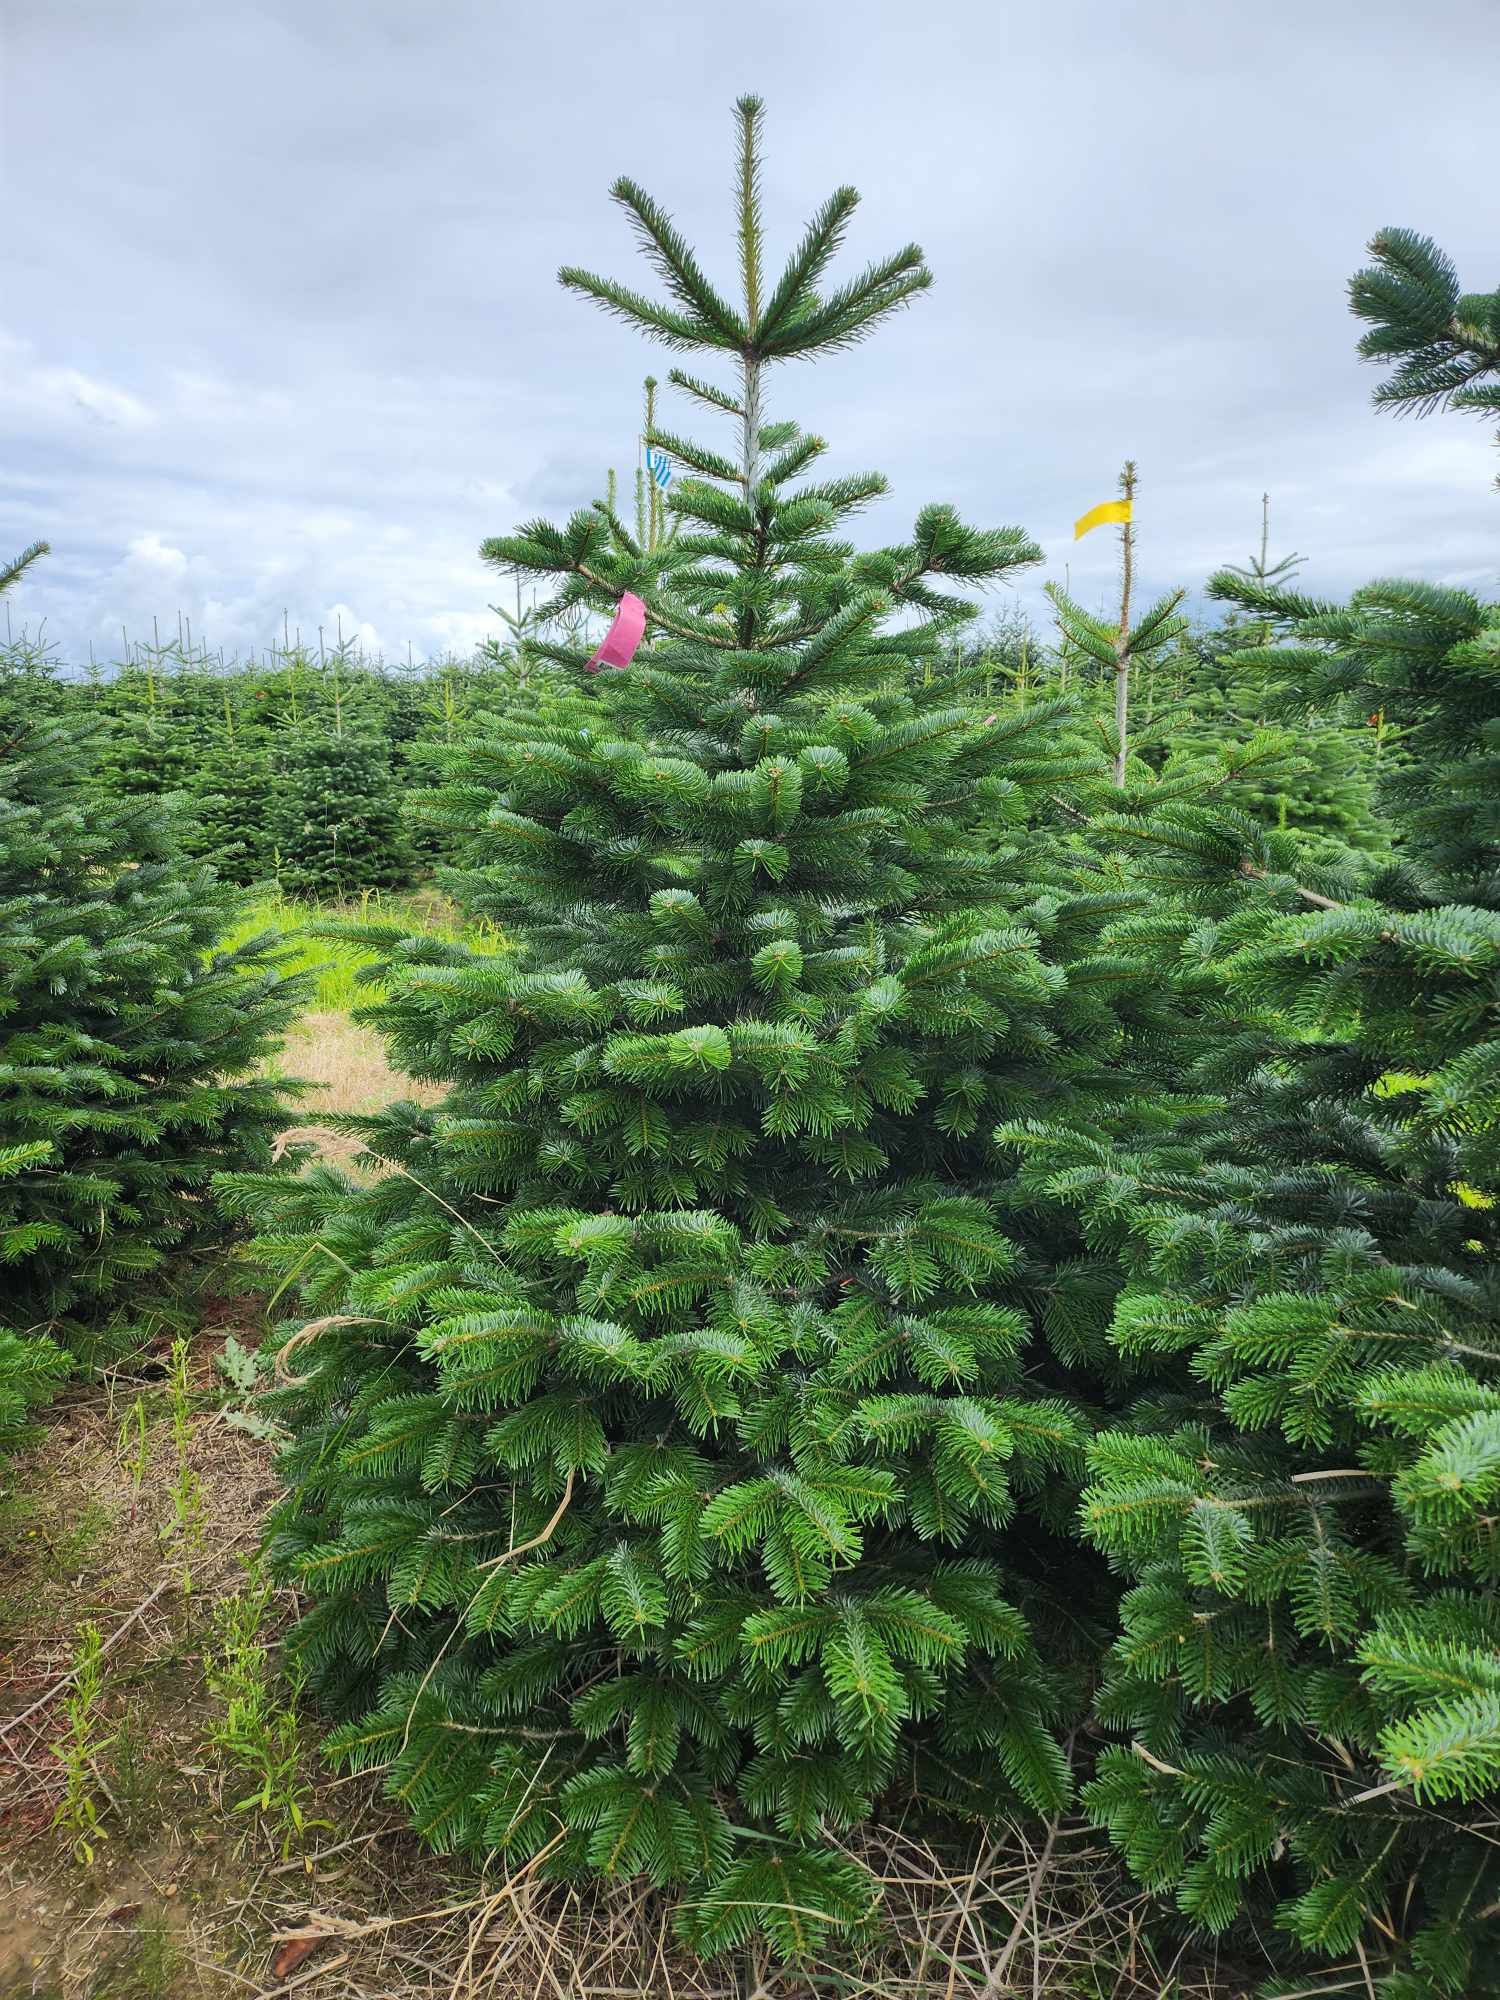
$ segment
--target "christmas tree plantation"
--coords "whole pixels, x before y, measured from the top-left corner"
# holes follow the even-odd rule
[[[292,1115],[280,1088],[255,1073],[302,998],[301,986],[280,976],[276,937],[263,933],[230,953],[215,948],[239,914],[240,899],[201,864],[182,859],[162,811],[145,799],[107,807],[89,788],[76,724],[33,718],[30,679],[0,680],[0,1265],[0,1437],[10,1432],[76,1356],[122,1351],[163,1324],[187,1253],[220,1236],[223,1224],[205,1194],[215,1170],[267,1162],[272,1136]]]
[[[989,1131],[1044,1103],[1105,1125],[1139,1116],[1123,1058],[1139,1041],[1153,1088],[1170,1091],[1154,978],[1102,961],[1074,991],[1059,961],[1120,898],[1070,899],[1052,794],[1103,760],[1075,743],[1061,705],[978,707],[953,668],[923,672],[973,609],[958,588],[1008,576],[1039,554],[1019,530],[972,531],[944,506],[923,510],[909,542],[856,555],[841,527],[885,486],[877,475],[817,477],[822,440],[767,417],[772,366],[859,340],[930,282],[914,246],[824,287],[857,197],[845,188],[821,206],[781,278],[762,270],[756,102],[737,111],[739,304],[721,297],[661,209],[629,181],[614,190],[668,292],[665,303],[572,269],[563,282],[675,347],[724,353],[732,386],[672,375],[730,434],[724,449],[653,431],[680,469],[667,505],[677,532],[643,548],[606,505],[485,545],[495,564],[552,582],[562,611],[638,592],[650,610],[646,645],[625,672],[587,676],[583,651],[538,647],[577,675],[587,703],[510,719],[459,753],[427,816],[468,846],[447,887],[526,942],[506,959],[391,934],[379,1020],[402,1070],[449,1085],[442,1104],[354,1122],[389,1171],[364,1187],[324,1169],[292,1184],[244,1175],[226,1190],[262,1220],[261,1256],[299,1284],[306,1313],[285,1339],[288,1496],[275,1523],[275,1562],[313,1603],[297,1637],[319,1695],[347,1715],[330,1747],[350,1767],[377,1766],[424,1836],[440,1845],[682,1886],[685,1932],[708,1951],[763,1930],[788,1957],[868,1911],[874,1885],[832,1842],[892,1793],[972,1812],[1061,1808],[1070,1788],[1057,1728],[1075,1714],[1114,1599],[1106,1564],[1076,1544],[1070,1516],[1097,1401],[1123,1400],[1126,1370],[1101,1342],[1114,1286],[1067,1215],[1039,1260],[1024,1218],[1001,1227]]]
[[[1258,1914],[1332,1971],[1308,1993],[1363,1990],[1397,2000],[1500,1993],[1500,1629],[1495,1501],[1500,1473],[1500,607],[1426,583],[1378,582],[1339,607],[1226,572],[1215,585],[1281,638],[1240,660],[1260,670],[1268,713],[1383,711],[1402,732],[1403,755],[1380,786],[1398,858],[1350,897],[1278,874],[1271,847],[1205,810],[1160,829],[1162,887],[1192,906],[1157,921],[1158,950],[1196,985],[1218,980],[1226,1031],[1200,1076],[1223,1104],[1164,1148],[1103,1159],[1087,1139],[1032,1137],[1032,1187],[1135,1239],[1138,1271],[1115,1309],[1115,1344],[1163,1372],[1156,1392],[1092,1445],[1084,1531],[1132,1577],[1101,1711],[1131,1742],[1107,1754],[1086,1798],[1143,1880],[1213,1931]],[[1371,327],[1363,351],[1401,362],[1380,401],[1500,406],[1500,295],[1463,298],[1448,262],[1426,240],[1390,231],[1352,291]]]

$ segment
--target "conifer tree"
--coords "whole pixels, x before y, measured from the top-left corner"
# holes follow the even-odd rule
[[[1360,854],[1387,855],[1390,847],[1390,824],[1376,812],[1375,794],[1381,766],[1396,755],[1382,717],[1365,717],[1357,725],[1308,712],[1299,718],[1285,757],[1241,786],[1236,798],[1247,815],[1296,836],[1314,866],[1336,866]],[[1243,675],[1221,631],[1209,631],[1201,642],[1208,666],[1187,671],[1184,701],[1164,721],[1163,735],[1168,749],[1162,772],[1170,781],[1181,770],[1216,755],[1225,744],[1244,745],[1265,732],[1264,688],[1254,674]]]
[[[260,740],[228,737],[201,751],[194,765],[184,799],[179,834],[185,852],[211,863],[223,878],[246,886],[264,880],[275,872],[276,855],[267,828],[276,811],[275,792],[281,780]]]
[[[1384,229],[1369,245],[1374,261],[1349,282],[1350,308],[1370,325],[1358,344],[1361,357],[1380,363],[1395,361],[1394,369],[1373,393],[1376,407],[1425,416],[1443,408],[1500,416],[1500,286],[1490,293],[1462,293],[1455,266],[1436,243],[1409,230]]]
[[[1374,789],[1381,765],[1393,755],[1393,732],[1382,709],[1345,721],[1346,705],[1334,691],[1329,697],[1338,714],[1318,713],[1305,700],[1295,705],[1295,740],[1280,768],[1255,777],[1238,789],[1237,801],[1246,814],[1299,836],[1314,864],[1335,865],[1350,852],[1388,852],[1390,830],[1374,809]],[[1190,639],[1174,705],[1163,730],[1169,751],[1164,768],[1168,777],[1229,741],[1244,743],[1266,729],[1268,691],[1257,663],[1277,634],[1273,622],[1232,605],[1222,622]],[[1270,550],[1269,495],[1263,495],[1260,546],[1245,564],[1225,567],[1221,594],[1243,584],[1254,599],[1265,590],[1289,590],[1306,559],[1295,552],[1273,559]],[[1239,663],[1242,654],[1251,661],[1248,671]]]
[[[104,806],[88,786],[77,724],[30,714],[26,687],[0,684],[0,1270],[0,1437],[13,1437],[26,1405],[41,1399],[75,1356],[119,1350],[160,1322],[187,1254],[213,1241],[223,1227],[204,1193],[215,1170],[264,1163],[291,1110],[277,1087],[254,1074],[296,1005],[300,988],[277,971],[277,940],[265,933],[228,953],[215,948],[238,914],[238,901],[204,866],[184,862],[173,846],[170,822],[146,802]]]
[[[50,545],[41,539],[27,546],[16,558],[0,563],[0,598],[4,597],[24,576],[35,563],[50,552]]]
[[[127,799],[164,796],[189,789],[200,751],[213,736],[213,689],[181,634],[163,640],[154,626],[152,641],[122,642],[125,655],[109,678],[97,682],[90,694],[96,727],[92,733],[94,778],[108,796]]]
[[[45,1400],[67,1372],[67,1358],[56,1343],[46,1338],[25,1338],[16,1330],[0,1324],[0,1452],[13,1447],[26,1436],[26,1416],[35,1405]],[[51,1146],[34,1138],[20,1139],[8,1134],[0,1139],[0,1203],[7,1182],[20,1177],[49,1156]],[[0,730],[7,734],[19,728],[24,703],[33,698],[39,676],[28,671],[16,675],[7,671],[0,696]],[[0,597],[20,582],[28,569],[49,552],[49,545],[39,540],[23,550],[19,556],[0,565]],[[24,1246],[8,1234],[0,1239],[0,1255],[19,1256]],[[0,1218],[6,1217],[6,1208],[0,1205]]]
[[[460,753],[428,813],[468,843],[447,887],[523,942],[505,959],[384,931],[386,999],[372,1011],[404,1072],[448,1085],[444,1102],[355,1122],[386,1176],[362,1187],[327,1169],[282,1187],[242,1176],[227,1193],[262,1217],[264,1259],[297,1280],[308,1319],[288,1327],[283,1417],[295,1432],[272,1551],[313,1605],[297,1637],[320,1697],[348,1713],[330,1747],[349,1766],[378,1766],[424,1836],[439,1845],[681,1886],[686,1933],[705,1951],[737,1945],[758,1925],[788,1958],[867,1909],[873,1889],[836,1843],[893,1789],[969,1811],[1062,1805],[1069,1778],[1054,1730],[1112,1594],[1104,1567],[1066,1539],[1110,1279],[1067,1217],[1042,1260],[1019,1213],[1002,1228],[987,1137],[994,1120],[1046,1102],[1107,1122],[1125,1013],[1160,985],[1099,962],[1073,992],[1057,957],[1090,950],[1112,885],[1082,899],[1047,861],[1052,794],[1082,762],[1107,784],[1054,703],[982,707],[947,646],[975,608],[962,594],[1039,558],[1019,529],[972,530],[946,505],[923,508],[908,541],[857,553],[843,526],[886,487],[878,474],[818,474],[824,441],[768,413],[773,370],[859,341],[930,283],[915,245],[840,283],[826,278],[857,201],[846,187],[823,203],[779,278],[764,268],[757,100],[737,106],[738,302],[721,293],[661,207],[628,179],[613,190],[667,291],[665,301],[569,267],[562,283],[675,348],[726,357],[730,386],[673,369],[672,384],[731,427],[727,450],[657,427],[649,440],[674,460],[669,532],[644,548],[607,503],[485,544],[490,562],[550,586],[553,606],[608,613],[627,590],[647,605],[646,643],[625,671],[593,674],[586,648],[534,640],[588,694],[588,714],[514,715]],[[1159,1073],[1181,1055],[1158,1033]]]
[[[640,455],[635,474],[635,537],[637,545],[643,551],[652,551],[671,530],[665,506],[665,489],[670,471],[659,478],[655,469],[658,462],[655,447],[647,441],[656,435],[656,393],[659,385],[655,377],[647,376],[644,383],[644,425],[639,445]]]
[[[1461,590],[1411,582],[1373,583],[1341,607],[1228,572],[1213,587],[1280,636],[1256,654],[1269,713],[1385,711],[1403,732],[1404,757],[1381,781],[1399,857],[1350,898],[1294,881],[1246,828],[1202,811],[1141,834],[1141,850],[1194,908],[1156,928],[1195,982],[1218,981],[1230,1027],[1200,1079],[1226,1094],[1221,1114],[1175,1132],[1170,1147],[1110,1157],[1059,1132],[1031,1135],[1030,1184],[1139,1245],[1139,1268],[1115,1309],[1115,1344],[1178,1372],[1121,1427],[1094,1443],[1082,1524],[1133,1578],[1101,1713],[1132,1739],[1106,1755],[1088,1799],[1143,1879],[1215,1931],[1269,1893],[1289,1945],[1343,1965],[1325,1987],[1409,2000],[1500,1992],[1500,1645],[1494,1503],[1500,1471],[1500,609]],[[1451,267],[1430,242],[1391,230],[1351,289],[1370,355],[1399,363],[1376,398],[1386,405],[1495,404],[1500,298],[1462,299]]]
[[[281,886],[290,893],[335,898],[401,882],[411,874],[412,856],[401,822],[401,799],[392,776],[389,746],[374,736],[304,731],[277,747],[273,787],[262,836]]]

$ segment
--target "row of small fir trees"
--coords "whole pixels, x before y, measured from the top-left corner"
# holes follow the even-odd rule
[[[405,793],[432,780],[431,749],[467,734],[486,707],[515,705],[539,679],[511,654],[435,663],[419,677],[355,658],[346,644],[322,659],[295,646],[260,662],[217,663],[180,641],[151,647],[106,677],[62,673],[54,652],[23,629],[0,642],[0,677],[34,717],[77,728],[94,787],[108,806],[148,800],[175,814],[182,850],[242,887],[273,882],[288,894],[332,901],[407,883],[431,864],[437,850],[431,837],[402,824]]]
[[[35,684],[26,676],[0,679],[0,1450],[24,1438],[30,1416],[75,1366],[111,1363],[194,1321],[191,1292],[227,1233],[225,1219],[209,1197],[216,1172],[269,1164],[275,1135],[292,1121],[292,1105],[269,1068],[285,1027],[306,998],[302,982],[285,974],[280,940],[265,931],[226,951],[220,942],[242,919],[244,897],[180,848],[171,822],[148,800],[106,802],[88,780],[89,734],[34,699]],[[38,544],[0,571],[0,594],[47,552]]]
[[[764,265],[757,101],[736,109],[736,296],[720,291],[662,208],[628,179],[613,190],[663,288],[659,297],[568,267],[562,283],[675,350],[719,358],[717,379],[673,369],[673,386],[721,427],[715,445],[657,427],[648,440],[675,462],[670,535],[642,543],[606,503],[485,545],[492,562],[546,583],[560,612],[643,599],[648,637],[627,671],[590,674],[582,650],[548,649],[582,693],[552,719],[517,714],[456,751],[425,812],[464,852],[445,880],[466,909],[524,937],[504,959],[374,926],[385,998],[370,1009],[399,1068],[446,1094],[351,1122],[383,1173],[230,1176],[223,1198],[259,1220],[261,1263],[296,1283],[302,1309],[281,1331],[289,1447],[272,1555],[309,1607],[296,1636],[343,1764],[374,1769],[428,1841],[517,1864],[671,1884],[687,1939],[712,1952],[762,1933],[787,1960],[868,1919],[878,1895],[849,1838],[871,1816],[1088,1812],[1147,1886],[1199,1926],[1309,1971],[1305,1989],[1411,2000],[1499,1991],[1500,1618],[1495,1607],[1500,1447],[1495,1262],[1500,1119],[1500,611],[1457,589],[1382,583],[1337,606],[1243,573],[1215,584],[1260,629],[1234,662],[1262,693],[1267,730],[1203,757],[1123,761],[1067,698],[996,698],[961,645],[974,591],[1039,560],[1021,529],[978,530],[932,505],[902,541],[860,551],[847,528],[885,481],[823,470],[824,441],[769,407],[780,364],[844,350],[930,284],[915,245],[838,281],[829,272],[857,202],[846,187],[821,204],[779,276]],[[1500,403],[1500,296],[1466,296],[1432,244],[1389,231],[1353,291],[1395,406]],[[1307,848],[1258,812],[1307,710],[1390,715],[1406,746],[1380,779],[1395,849],[1310,872]]]
[[[544,606],[522,600],[516,614],[492,605],[511,630],[505,642],[489,640],[470,658],[394,668],[343,641],[314,652],[290,641],[261,660],[223,662],[185,635],[135,648],[112,673],[63,673],[54,650],[24,627],[0,640],[0,678],[24,693],[31,712],[81,729],[94,784],[110,803],[149,798],[176,814],[178,842],[232,882],[332,902],[410,883],[453,855],[454,842],[440,825],[409,821],[407,799],[432,785],[442,750],[487,732],[486,716],[564,707],[576,688],[576,673],[539,656]],[[1264,642],[1268,624],[1234,608],[1211,626],[1136,618],[1131,627],[1130,755],[1141,769],[1199,769],[1224,746],[1241,751],[1268,722],[1258,679],[1236,673],[1236,656]],[[1399,754],[1399,734],[1379,710],[1351,726],[1326,713],[1307,714],[1257,784],[1242,770],[1236,791],[1247,809],[1300,833],[1310,853],[1325,859],[1347,845],[1381,852],[1389,837],[1372,810],[1372,782],[1381,760]],[[971,626],[948,633],[946,645],[985,663],[985,688],[1039,697],[1066,692],[1082,714],[1112,711],[1116,627],[1056,592],[1059,599],[1056,642],[1040,643],[1023,613],[985,629]],[[649,549],[666,537],[664,497],[652,480],[637,500],[635,538]],[[1245,576],[1283,581],[1303,559],[1268,560],[1268,522]],[[553,632],[587,622],[591,606],[562,606]],[[646,421],[654,429],[656,384],[648,377]]]

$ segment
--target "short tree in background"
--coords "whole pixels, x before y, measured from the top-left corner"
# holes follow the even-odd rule
[[[272,759],[271,793],[261,828],[261,854],[282,888],[290,894],[334,899],[400,883],[410,876],[413,858],[401,819],[401,800],[392,774],[389,745],[375,737],[308,733],[276,746]]]
[[[1294,883],[1208,808],[1140,833],[1138,852],[1188,912],[1157,923],[1162,961],[1218,980],[1228,1030],[1202,1080],[1224,1094],[1224,1109],[1153,1156],[1103,1157],[1084,1140],[1033,1138],[1029,1174],[1036,1194],[1077,1204],[1102,1228],[1130,1216],[1140,1267],[1115,1309],[1115,1344],[1165,1370],[1159,1393],[1093,1445],[1083,1528],[1133,1576],[1102,1714],[1133,1740],[1108,1754],[1087,1798],[1143,1880],[1215,1931],[1267,1896],[1292,1943],[1341,1967],[1307,1992],[1366,1991],[1401,2000],[1500,1992],[1500,1626],[1496,1505],[1500,1466],[1500,608],[1457,589],[1397,581],[1372,584],[1341,607],[1227,572],[1214,586],[1280,638],[1238,662],[1260,674],[1268,714],[1384,712],[1401,731],[1403,755],[1381,781],[1396,857],[1351,899]],[[1500,294],[1463,298],[1448,261],[1426,240],[1391,230],[1351,289],[1369,355],[1399,362],[1377,400],[1398,407],[1500,407]]]
[[[868,1909],[873,1886],[836,1843],[891,1793],[974,1812],[1063,1806],[1070,1777],[1052,1722],[1076,1712],[1114,1597],[1106,1568],[1074,1539],[1069,1520],[1095,1399],[1123,1399],[1125,1371],[1102,1346],[1112,1282],[1067,1216],[1042,1254],[1023,1215],[1001,1227],[988,1134],[998,1119],[1049,1104],[1106,1128],[1133,1115],[1121,1058],[1133,1009],[1151,1019],[1149,1083],[1164,1098],[1181,1055],[1160,1015],[1156,974],[1100,960],[1070,989],[1059,939],[1086,955],[1115,889],[1074,898],[1052,826],[1057,786],[1107,767],[1075,741],[1060,704],[984,706],[945,644],[973,614],[962,593],[1038,559],[1020,530],[973,531],[943,505],[924,509],[909,540],[856,554],[843,524],[886,489],[878,474],[818,476],[824,441],[767,412],[774,367],[861,340],[930,283],[914,245],[837,284],[825,278],[857,200],[842,188],[820,208],[780,278],[763,268],[758,102],[737,107],[738,302],[722,295],[657,203],[628,180],[614,188],[668,294],[664,302],[570,268],[563,283],[679,350],[708,350],[732,363],[730,387],[673,371],[673,384],[728,425],[724,450],[660,429],[648,441],[675,461],[670,534],[643,547],[607,503],[485,545],[496,565],[550,582],[559,614],[638,592],[649,609],[647,643],[626,671],[587,676],[584,649],[536,642],[589,692],[586,712],[512,717],[459,754],[428,815],[468,849],[448,886],[523,942],[505,959],[383,931],[389,998],[374,1011],[402,1071],[449,1086],[443,1103],[353,1122],[387,1174],[363,1187],[323,1169],[291,1185],[241,1177],[226,1190],[263,1220],[262,1257],[298,1279],[309,1321],[289,1328],[284,1416],[296,1433],[272,1544],[281,1574],[314,1601],[297,1638],[320,1694],[348,1714],[330,1746],[351,1767],[377,1766],[424,1836],[439,1845],[684,1886],[688,1935],[712,1951],[762,1929],[790,1957]]]
[[[185,861],[174,847],[169,822],[149,800],[106,806],[89,790],[77,726],[31,715],[26,684],[0,680],[0,1433],[54,1381],[72,1357],[118,1353],[162,1325],[190,1254],[223,1233],[207,1187],[216,1170],[268,1161],[272,1137],[292,1116],[282,1090],[258,1073],[302,995],[280,972],[276,937],[261,934],[231,953],[216,948],[239,914],[241,900],[201,864]]]
[[[263,882],[275,875],[276,853],[267,836],[267,821],[276,810],[277,775],[263,741],[243,738],[205,745],[194,764],[178,818],[179,836],[185,852],[211,863],[224,878],[242,885]]]
[[[1122,592],[1108,613],[1091,611],[1055,583],[1046,586],[1056,614],[1056,641],[1039,655],[1014,635],[999,648],[1007,682],[1068,691],[1113,754],[1119,811],[1152,822],[1184,801],[1214,799],[1227,803],[1248,823],[1293,834],[1298,867],[1355,867],[1361,850],[1383,851],[1389,838],[1373,812],[1373,780],[1392,732],[1378,715],[1351,727],[1303,704],[1294,729],[1269,727],[1264,690],[1236,661],[1268,642],[1271,626],[1234,610],[1216,627],[1194,627],[1179,611],[1185,591],[1171,590],[1140,614],[1132,616],[1135,523],[1122,527]],[[1296,555],[1271,562],[1266,521],[1259,555],[1231,575],[1286,584],[1303,560]],[[1137,487],[1136,467],[1128,462],[1121,476],[1121,490],[1132,499]]]
[[[1374,785],[1399,751],[1399,735],[1382,709],[1351,716],[1341,689],[1325,687],[1320,698],[1309,689],[1293,707],[1294,735],[1285,767],[1242,789],[1236,803],[1249,815],[1296,835],[1311,861],[1327,865],[1361,853],[1386,854],[1391,832],[1375,811]],[[1168,774],[1230,741],[1246,742],[1271,720],[1260,654],[1277,639],[1277,623],[1231,602],[1229,613],[1217,627],[1195,635],[1186,653],[1166,728]],[[1262,534],[1258,551],[1246,563],[1225,568],[1221,595],[1244,585],[1252,606],[1268,590],[1289,592],[1306,559],[1294,553],[1273,560],[1270,553],[1269,496],[1264,494]],[[1279,721],[1288,719],[1285,707],[1273,703]]]

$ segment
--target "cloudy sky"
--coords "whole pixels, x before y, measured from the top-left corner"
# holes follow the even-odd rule
[[[1147,584],[1193,583],[1254,545],[1263,487],[1273,494],[1273,544],[1308,554],[1307,582],[1330,591],[1394,570],[1491,587],[1500,564],[1500,508],[1487,432],[1470,418],[1401,423],[1372,415],[1342,289],[1375,228],[1396,222],[1435,234],[1475,289],[1500,275],[1492,125],[1500,73],[1494,0],[1432,0],[1420,13],[1386,0],[1048,0],[888,0],[519,4],[506,0],[0,0],[0,169],[7,231],[0,271],[0,550],[45,535],[55,553],[14,602],[76,658],[179,615],[226,649],[262,646],[282,624],[355,630],[391,654],[466,647],[496,625],[477,542],[538,511],[562,515],[632,468],[647,345],[555,286],[565,260],[639,280],[628,232],[605,192],[620,171],[651,187],[728,280],[730,103],[748,89],[768,99],[768,215],[784,245],[818,197],[845,180],[864,193],[849,259],[920,241],[938,278],[934,291],[854,355],[779,372],[771,407],[822,431],[840,468],[886,470],[895,494],[864,532],[897,535],[923,500],[950,499],[979,523],[1021,522],[1092,602],[1110,585],[1112,536],[1071,545],[1072,517],[1108,493],[1127,452],[1141,461],[1140,521]]]

